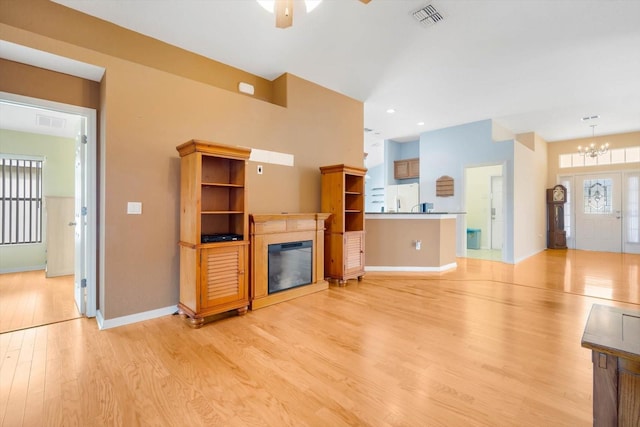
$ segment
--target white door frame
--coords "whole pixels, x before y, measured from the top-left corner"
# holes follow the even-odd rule
[[[85,168],[86,172],[87,204],[87,228],[85,249],[86,269],[86,313],[81,313],[89,317],[96,317],[96,275],[97,231],[97,115],[94,109],[13,94],[5,92],[0,92],[0,99],[14,103],[76,115],[84,116],[87,121],[87,152]],[[76,198],[78,194],[76,189]]]
[[[470,206],[467,195],[469,191],[467,183],[468,179],[468,174],[471,169],[499,167],[501,175],[494,175],[502,177],[503,216],[502,233],[503,245],[500,251],[500,261],[507,262],[507,254],[505,250],[505,238],[508,234],[507,232],[508,226],[506,218],[505,199],[507,180],[505,176],[507,172],[506,163],[502,162],[498,163],[471,164],[463,166],[463,174],[464,180],[462,193],[463,209],[468,213],[475,208]],[[457,224],[457,245],[459,256],[466,257],[467,253],[467,215],[460,215]],[[486,184],[487,192],[491,194],[491,179],[487,179]],[[490,200],[488,205],[483,205],[490,211]],[[491,229],[491,224],[486,223],[489,231]],[[489,214],[486,221],[491,222]],[[489,236],[488,241],[492,240],[488,232]]]
[[[504,245],[504,194],[503,175],[492,175],[490,178],[490,222],[489,249],[493,250],[497,249],[502,250]],[[499,200],[500,212],[499,211],[501,227],[496,227],[495,220],[496,213],[494,213],[496,200]],[[500,191],[499,199],[495,197],[494,188],[494,182],[499,181]],[[500,236],[499,243],[499,248],[494,247],[497,242],[494,242],[496,235],[497,228]]]

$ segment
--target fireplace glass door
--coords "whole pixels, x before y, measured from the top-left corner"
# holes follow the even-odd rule
[[[312,283],[312,253],[313,249],[312,240],[305,241],[270,244],[268,247],[268,293],[270,294],[281,291]]]

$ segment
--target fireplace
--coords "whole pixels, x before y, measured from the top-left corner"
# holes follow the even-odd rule
[[[281,291],[312,283],[313,242],[311,240],[303,241],[272,244],[268,245],[268,293],[271,294]]]
[[[251,245],[251,274],[250,301],[252,310],[257,309],[312,293],[328,289],[328,283],[324,277],[324,238],[325,222],[330,215],[325,213],[296,213],[292,214],[250,214]]]

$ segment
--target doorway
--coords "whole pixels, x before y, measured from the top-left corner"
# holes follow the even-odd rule
[[[489,260],[502,261],[503,257],[502,251],[505,225],[504,216],[504,206],[503,195],[504,191],[503,164],[469,167],[465,169],[465,203],[467,234],[466,257]]]
[[[491,207],[491,214],[490,231],[491,229],[490,249],[495,250],[502,250],[503,244],[504,215],[503,206],[503,179],[501,175],[497,176],[491,176],[491,195],[490,199]]]
[[[636,254],[640,253],[640,172],[634,171],[619,171],[615,172],[567,176],[559,176],[557,181],[567,188],[567,202],[565,206],[565,230],[567,234],[567,244],[569,248],[600,251],[629,253]]]
[[[74,206],[72,210],[73,214],[69,219],[69,209],[51,209],[52,216],[54,210],[63,212],[56,221],[62,222],[57,231],[67,237],[70,229],[74,240],[71,246],[73,266],[54,267],[60,272],[70,268],[73,279],[73,301],[79,314],[94,318],[96,310],[96,243],[97,233],[96,208],[97,202],[95,190],[88,191],[96,188],[96,150],[96,111],[92,109],[0,92],[0,103],[11,110],[13,114],[3,114],[2,128],[31,134],[45,134],[44,130],[32,126],[44,123],[50,125],[49,134],[61,131],[63,124],[72,128],[75,147],[70,152],[71,159],[66,160],[69,165],[63,174],[70,175],[75,183],[73,191]],[[45,265],[49,266],[51,259],[51,246],[47,251]],[[26,275],[18,277],[18,281],[25,279],[30,283],[34,280]],[[17,276],[5,275],[5,279],[15,281]],[[45,197],[43,210],[46,219],[47,202]],[[45,229],[43,246],[48,240],[48,234]],[[60,200],[50,198],[51,207]],[[54,319],[48,318],[49,323],[68,319]],[[56,180],[57,176],[45,177],[49,179]],[[62,254],[63,259],[69,254]]]

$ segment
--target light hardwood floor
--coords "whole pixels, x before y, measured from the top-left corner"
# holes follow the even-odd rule
[[[30,271],[19,273],[0,274],[0,333],[78,318],[79,314],[76,308],[74,300],[74,275],[46,278],[44,271]]]
[[[639,310],[640,256],[569,251],[545,251],[515,266],[474,259],[459,259],[457,270],[438,274],[367,274],[363,280],[258,310],[241,317],[226,317],[194,331],[175,315],[99,332],[94,319],[80,319],[0,335],[0,418],[3,426],[136,426],[140,425],[187,426],[591,426],[592,377],[590,352],[579,344],[591,304],[604,304]]]

